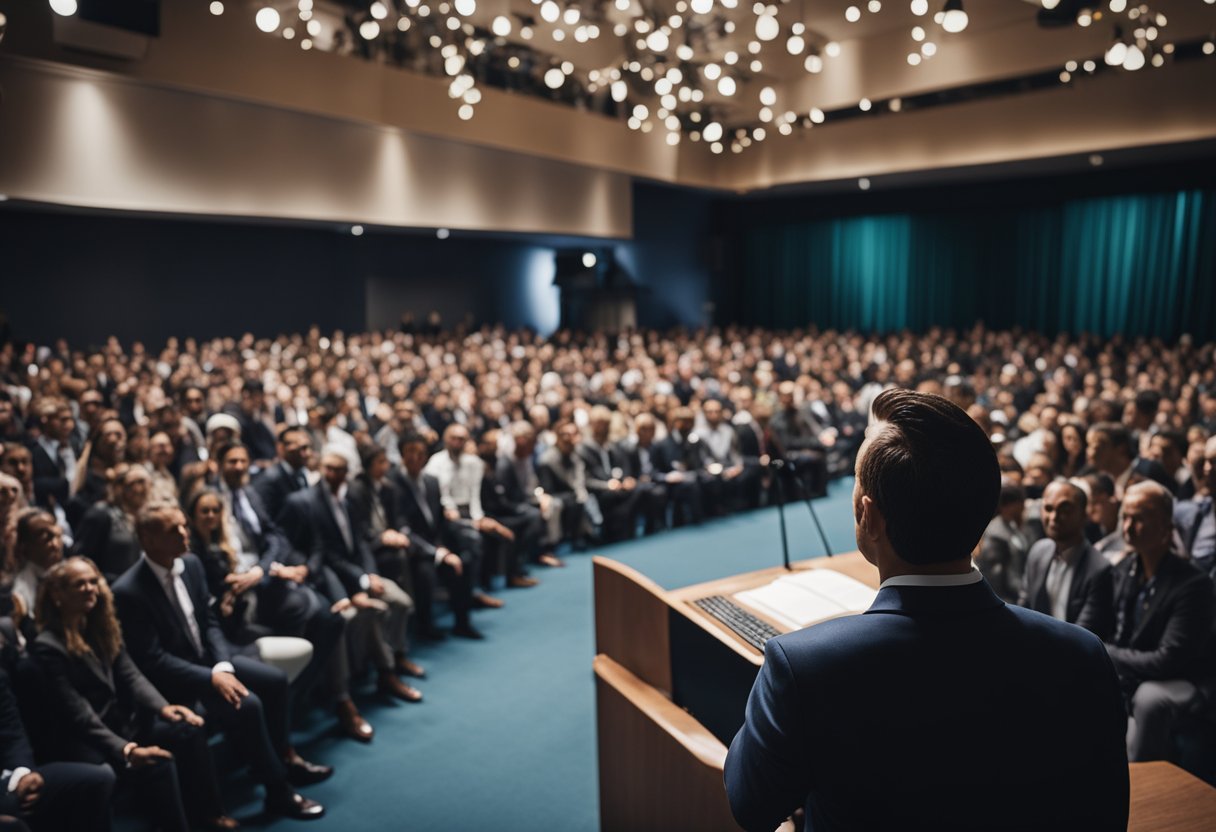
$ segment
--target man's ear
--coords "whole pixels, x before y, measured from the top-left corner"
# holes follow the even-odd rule
[[[863,495],[861,499],[861,515],[859,524],[862,534],[868,539],[876,541],[885,534],[885,519],[877,506],[869,496]]]

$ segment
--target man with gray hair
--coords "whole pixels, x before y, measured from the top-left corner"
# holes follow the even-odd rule
[[[1106,646],[1120,678],[1131,714],[1127,734],[1128,756],[1132,762],[1168,759],[1173,755],[1173,728],[1178,720],[1198,707],[1208,695],[1216,693],[1216,664],[1213,660],[1213,625],[1216,620],[1216,600],[1211,579],[1197,567],[1171,550],[1173,499],[1167,489],[1149,480],[1129,486],[1122,505],[1122,529],[1129,555],[1114,568],[1115,631]]]

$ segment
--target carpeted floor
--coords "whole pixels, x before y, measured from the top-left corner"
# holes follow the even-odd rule
[[[229,794],[230,811],[248,827],[278,830],[408,830],[415,832],[494,829],[501,832],[598,829],[593,673],[593,622],[590,554],[567,556],[567,568],[538,570],[539,587],[501,592],[506,608],[476,614],[476,624],[488,637],[483,643],[454,640],[415,649],[414,658],[427,667],[430,677],[417,683],[427,700],[419,705],[386,703],[369,691],[358,701],[377,732],[374,742],[368,747],[332,735],[332,721],[318,713],[295,739],[305,756],[337,767],[332,780],[304,791],[330,809],[324,820],[307,824],[259,817],[260,803],[253,788]],[[781,563],[777,509],[766,509],[597,550],[638,569],[670,589]],[[850,502],[852,478],[833,482],[828,498],[815,504],[835,552],[855,549]],[[786,506],[792,559],[824,554],[804,504]]]

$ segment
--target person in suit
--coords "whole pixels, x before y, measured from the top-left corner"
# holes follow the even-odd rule
[[[695,430],[702,443],[707,462],[706,474],[719,482],[722,497],[718,505],[719,514],[735,510],[742,504],[746,484],[743,478],[747,470],[743,463],[739,434],[730,423],[724,419],[723,402],[709,397],[702,403],[699,421],[695,424]]]
[[[11,829],[31,829],[35,832],[108,832],[110,825],[109,802],[116,780],[115,772],[108,766],[75,762],[55,761],[41,764],[37,762],[23,723],[12,681],[5,669],[0,669],[0,817],[10,818]]]
[[[122,464],[111,470],[110,499],[90,507],[80,520],[72,549],[72,555],[82,555],[93,559],[111,582],[137,562],[140,554],[140,546],[134,528],[134,519],[147,500],[152,479],[146,469],[139,465]]]
[[[1212,633],[1216,618],[1216,600],[1211,579],[1194,564],[1171,551],[1173,500],[1167,488],[1150,480],[1129,486],[1123,501],[1122,529],[1130,554],[1114,568],[1115,631],[1106,646],[1126,692],[1131,719],[1127,734],[1128,759],[1136,762],[1172,758],[1173,727],[1180,718],[1201,707],[1207,696],[1216,691],[1216,645]]]
[[[438,481],[424,471],[428,456],[427,442],[421,435],[411,433],[402,437],[399,448],[402,458],[402,467],[391,474],[399,502],[397,516],[406,528],[410,544],[408,552],[415,593],[420,636],[434,641],[444,637],[435,625],[433,611],[436,582],[442,582],[447,590],[455,622],[452,635],[477,640],[485,637],[472,624],[474,563],[480,556],[480,543],[449,523],[443,509]]]
[[[1000,487],[999,465],[987,435],[962,409],[939,396],[889,388],[873,400],[874,421],[858,454],[854,495],[855,532],[860,553],[877,568],[881,584],[873,605],[863,614],[834,619],[768,640],[763,663],[747,704],[744,725],[733,740],[725,764],[725,785],[734,817],[743,829],[770,832],[801,804],[810,829],[1052,829],[1125,830],[1128,817],[1129,781],[1123,737],[1126,719],[1117,677],[1100,639],[1085,630],[1000,601],[969,557],[994,510]],[[1002,715],[1001,732],[1017,742],[1005,742],[982,728],[995,712]],[[1061,707],[1061,702],[1083,702],[1085,707]]]
[[[1003,599],[1016,604],[1022,588],[1029,545],[1022,528],[1026,500],[1024,490],[1018,485],[1006,485],[1001,488],[997,511],[985,530],[976,563],[995,592]]]
[[[42,401],[33,409],[39,428],[39,435],[30,445],[34,477],[35,498],[39,506],[48,507],[55,505],[66,506],[70,498],[71,484],[75,478],[77,463],[77,453],[72,441],[75,431],[75,420],[66,401],[51,398]]]
[[[273,415],[267,409],[264,387],[260,381],[247,379],[242,386],[240,402],[231,402],[223,408],[223,412],[236,418],[240,425],[240,438],[243,444],[249,448],[255,464],[259,469],[271,466],[276,456],[276,446]]]
[[[313,461],[313,452],[311,438],[307,430],[299,426],[289,426],[280,431],[278,439],[278,462],[265,468],[252,480],[252,487],[259,495],[268,515],[273,518],[278,517],[286,500],[292,494],[308,487],[309,483],[306,474]]]
[[[324,677],[340,701],[346,684],[345,619],[331,608],[333,602],[328,599],[329,575],[320,558],[309,558],[296,550],[279,524],[271,517],[256,489],[249,487],[250,452],[234,440],[215,449],[214,461],[220,466],[216,486],[224,506],[221,518],[191,517],[200,525],[207,524],[207,533],[199,541],[201,551],[196,551],[206,566],[211,593],[222,602],[230,593],[233,607],[255,606],[254,622],[280,636],[303,637],[314,646],[312,658],[291,686],[300,695],[310,690]],[[220,616],[231,627],[242,620]],[[218,531],[224,536],[220,541],[210,540]],[[216,545],[222,549],[222,559],[215,551]],[[217,594],[221,583],[228,589]]]
[[[827,481],[826,451],[834,444],[836,434],[834,430],[825,426],[805,407],[800,407],[796,400],[797,385],[791,381],[783,381],[778,387],[778,408],[771,419],[771,434],[775,447],[775,456],[791,464],[795,476],[793,497],[800,497],[799,489],[805,487],[808,496],[815,497],[826,493]]]
[[[576,451],[580,433],[573,421],[564,421],[555,426],[555,444],[542,454],[536,464],[537,477],[544,492],[560,499],[562,507],[562,521],[563,539],[571,542],[575,549],[585,548],[587,536],[595,529],[602,526],[603,519],[598,503],[587,487],[586,464]]]
[[[319,558],[338,579],[330,599],[339,613],[349,610],[347,641],[359,657],[368,656],[378,673],[378,689],[383,694],[411,702],[421,701],[423,694],[398,679],[397,672],[407,673],[409,669],[404,666],[408,617],[415,607],[412,600],[397,583],[381,575],[369,546],[353,522],[346,484],[348,467],[345,455],[334,450],[322,452],[321,463],[322,479],[314,486],[290,496],[284,508],[284,526],[296,549]]]
[[[1216,579],[1216,498],[1216,437],[1205,442],[1202,465],[1195,475],[1196,493],[1192,499],[1180,501],[1175,506],[1174,525],[1187,551],[1195,565]]]
[[[225,639],[209,603],[204,567],[194,555],[187,553],[189,537],[183,512],[174,504],[155,504],[142,509],[136,526],[144,556],[113,584],[113,593],[130,654],[141,671],[167,699],[200,706],[204,715],[221,726],[248,764],[255,779],[266,787],[266,811],[298,819],[313,819],[324,815],[324,807],[296,792],[292,785],[308,785],[330,777],[332,769],[305,761],[290,745],[288,734],[288,685],[286,675],[238,650]]]
[[[136,795],[134,803],[153,826],[168,831],[188,832],[191,822],[213,829],[235,829],[238,824],[224,813],[220,791],[202,718],[186,706],[169,703],[135,666],[124,646],[111,595],[96,565],[86,558],[74,558],[50,568],[40,592],[36,615],[41,632],[29,650],[42,671],[46,701],[58,721],[53,757],[109,766]]]
[[[496,463],[495,477],[496,489],[501,489],[501,496],[507,505],[520,507],[529,506],[538,510],[545,526],[536,557],[536,564],[548,567],[560,567],[565,565],[551,550],[563,539],[563,508],[561,499],[546,492],[541,486],[535,465],[535,454],[537,447],[537,436],[535,427],[529,421],[521,420],[514,423],[511,428],[512,447],[509,453],[500,455]]]
[[[525,501],[516,502],[508,498],[506,485],[499,480],[498,467],[501,430],[494,428],[485,432],[477,441],[478,454],[484,466],[484,473],[481,479],[480,503],[485,514],[510,533],[496,537],[497,546],[505,550],[506,585],[511,588],[527,588],[537,585],[538,581],[527,574],[525,561],[537,559],[541,554],[541,542],[545,532],[545,524],[539,509]],[[491,538],[484,541],[492,544],[496,540]]]
[[[1132,472],[1132,464],[1137,456],[1135,443],[1131,434],[1124,425],[1114,422],[1100,422],[1089,427],[1086,437],[1086,457],[1088,463],[1094,471],[1107,474],[1114,481],[1116,497],[1121,500]]]
[[[686,408],[679,408],[672,413],[671,428],[665,438],[655,444],[652,459],[666,486],[673,509],[673,524],[678,527],[688,523],[699,524],[704,517],[705,483],[701,474],[707,464],[702,446],[691,429],[693,421],[691,411]]]
[[[1041,513],[1046,537],[1033,545],[1028,553],[1025,577],[1018,601],[1020,605],[1085,628],[1100,638],[1108,638],[1114,627],[1113,582],[1109,564],[1084,537],[1087,501],[1086,493],[1077,483],[1059,479],[1047,485],[1042,498]]]
[[[618,442],[612,449],[613,466],[620,468],[623,476],[636,482],[636,490],[638,494],[638,510],[645,519],[645,534],[652,534],[667,527],[666,518],[669,496],[663,473],[657,470],[654,461],[656,425],[653,415],[649,413],[641,413],[634,420],[634,435]]]
[[[584,464],[587,490],[594,495],[604,518],[603,535],[606,542],[631,539],[636,535],[639,495],[637,479],[626,475],[612,460],[612,447],[609,441],[612,414],[605,406],[596,406],[591,409],[588,428],[590,434],[577,445],[577,452]]]

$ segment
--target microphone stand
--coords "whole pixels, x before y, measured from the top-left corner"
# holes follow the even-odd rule
[[[776,489],[779,508],[779,517],[782,537],[783,551],[783,565],[788,570],[792,569],[789,558],[786,525],[784,509],[784,489],[782,481],[782,477],[787,471],[794,484],[794,488],[807,507],[822,543],[827,557],[833,557],[834,553],[829,542],[817,512],[813,504],[813,499],[806,493],[802,482],[798,477],[794,463],[790,460],[775,460],[770,464],[777,469]]]

